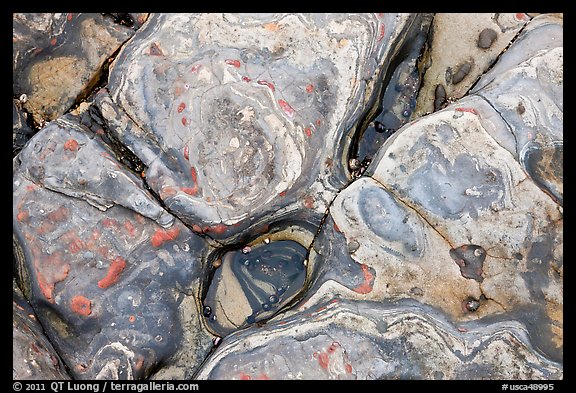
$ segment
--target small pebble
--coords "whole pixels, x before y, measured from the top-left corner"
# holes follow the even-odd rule
[[[457,71],[453,74],[452,78],[452,82],[453,84],[457,84],[461,82],[470,72],[472,68],[472,64],[469,62],[465,62],[458,67]]]
[[[486,49],[490,48],[497,37],[497,35],[496,31],[490,28],[485,28],[479,35],[477,43],[478,48]]]

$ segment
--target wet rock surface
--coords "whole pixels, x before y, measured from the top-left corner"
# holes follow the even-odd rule
[[[563,23],[561,15],[493,14],[313,14],[14,14],[13,215],[15,274],[14,343],[24,343],[14,354],[14,378],[155,379],[563,379]],[[71,55],[72,45],[80,45],[77,64],[87,64],[88,77],[68,73],[71,83],[92,80],[60,100],[38,96],[29,78],[32,67]],[[473,24],[459,45],[440,56],[436,49],[463,27],[465,20]],[[46,49],[47,35],[62,43]],[[95,35],[109,37],[95,48]]]

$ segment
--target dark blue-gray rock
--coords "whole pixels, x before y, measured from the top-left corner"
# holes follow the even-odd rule
[[[30,306],[15,283],[13,283],[13,350],[12,365],[13,371],[12,376],[14,380],[45,380],[56,379],[61,380],[70,379],[61,360],[50,342],[44,334],[42,327],[39,323],[34,311]]]
[[[160,363],[170,364],[169,360],[183,345],[184,328],[195,333],[195,345],[189,348],[189,366],[199,365],[211,346],[211,336],[201,330],[201,311],[194,300],[203,276],[202,256],[207,244],[164,210],[142,186],[142,181],[117,162],[110,148],[103,143],[100,136],[84,128],[70,114],[51,123],[34,137],[14,160],[14,226],[15,242],[22,252],[17,261],[19,275],[24,291],[51,341],[74,378],[93,379],[138,379],[147,377]]]

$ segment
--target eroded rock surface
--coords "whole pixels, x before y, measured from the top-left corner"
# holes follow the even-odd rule
[[[70,376],[77,379],[483,379],[563,379],[563,65],[562,17],[549,15],[485,14],[463,40],[474,45],[470,67],[453,68],[446,98],[466,95],[456,102],[419,98],[436,106],[433,114],[418,118],[415,102],[421,79],[428,95],[436,70],[422,66],[421,50],[432,15],[216,14],[97,14],[115,26],[110,36],[130,38],[111,65],[109,82],[70,114],[58,114],[22,148],[13,160],[13,214],[16,281],[44,329],[47,340],[36,327],[19,336],[27,349],[31,340],[53,343],[39,348],[37,364],[27,364],[31,352],[15,352],[15,378]],[[75,14],[14,16],[24,25],[33,18],[37,31],[64,34]],[[377,108],[395,116],[394,128],[371,140],[358,137],[365,126],[376,127]],[[30,102],[30,94],[15,103],[13,134],[27,136],[19,106]],[[15,59],[31,52],[29,40],[15,42]],[[439,25],[448,16],[434,15],[435,40],[442,42]],[[435,58],[434,68],[461,57]],[[25,305],[15,305],[14,316],[21,319]]]

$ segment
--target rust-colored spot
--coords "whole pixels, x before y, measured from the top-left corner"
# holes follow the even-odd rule
[[[138,370],[142,369],[142,368],[144,364],[144,360],[145,360],[143,356],[138,356],[136,361],[135,364],[135,369]]]
[[[244,82],[251,82],[252,79],[247,76],[243,76],[242,79]]]
[[[515,16],[516,19],[520,21],[526,21],[527,19],[527,15],[524,13],[516,13]]]
[[[133,237],[134,236],[136,232],[136,228],[132,222],[130,220],[126,219],[124,222],[124,227],[129,235],[129,236]]]
[[[311,137],[312,133],[311,134],[311,129],[310,127],[306,127],[305,126],[304,131],[307,137]]]
[[[113,227],[117,227],[118,225],[117,221],[113,219],[107,218],[106,218],[101,221],[101,224],[105,227],[109,228]]]
[[[136,321],[136,317],[134,315],[130,315],[128,319],[130,323],[134,323]]]
[[[241,66],[240,60],[234,59],[226,59],[225,62],[227,64],[235,67],[238,68]]]
[[[278,30],[279,26],[279,24],[275,22],[270,22],[263,25],[263,27],[267,30],[272,31],[274,32]]]
[[[473,108],[469,108],[461,107],[459,108],[455,108],[455,111],[461,112],[465,112],[475,114],[473,115],[478,115],[478,112]]]
[[[183,154],[185,159],[188,160],[189,160],[189,148],[187,144],[184,148]]]
[[[240,372],[239,375],[239,379],[242,380],[250,380],[252,379],[250,375],[243,373],[245,372]]]
[[[186,105],[183,101],[182,103],[180,103],[177,109],[178,114],[179,113],[183,112],[186,107]]]
[[[281,197],[285,197],[286,193],[286,191],[283,191],[279,193],[280,198]]]
[[[284,100],[283,99],[279,99],[278,102],[282,110],[290,117],[292,117],[293,116],[295,112],[293,108]]]
[[[202,229],[199,225],[195,224],[192,225],[192,230],[197,233],[202,233]]]
[[[71,241],[68,246],[68,249],[70,253],[75,254],[82,250],[84,248],[85,244],[81,239],[76,236],[76,238]]]
[[[319,119],[316,120],[316,125],[319,126],[321,125],[321,120]]]
[[[149,53],[150,55],[157,56],[164,56],[163,52],[157,43],[154,42],[150,44]]]
[[[275,91],[275,87],[272,83],[265,80],[259,80],[256,82],[260,85],[263,85],[268,87],[269,88],[273,91]]]
[[[62,221],[68,217],[69,212],[67,208],[63,206],[60,206],[59,208],[51,212],[47,215],[47,218],[52,221],[58,222]]]
[[[370,272],[370,268],[365,264],[361,264],[361,268],[364,276],[364,282],[360,285],[352,290],[360,294],[366,294],[371,292],[373,288],[373,283],[375,276]]]
[[[385,28],[384,24],[381,24],[379,30],[378,41],[380,41],[384,38],[385,34]]]
[[[194,187],[181,187],[180,190],[185,193],[189,195],[194,196],[198,193],[198,188],[196,184]]]
[[[305,197],[303,203],[305,207],[310,209],[313,208],[314,204],[314,198],[311,196],[309,195]]]
[[[188,122],[187,118],[186,117],[182,117],[181,122],[184,126],[186,126]]]
[[[154,247],[158,247],[164,243],[165,241],[169,241],[174,240],[179,236],[180,229],[176,227],[168,230],[162,229],[157,229],[151,239],[152,244]]]
[[[306,87],[306,92],[311,93],[312,93],[314,89],[314,85],[312,84],[308,84]]]
[[[164,187],[160,190],[160,195],[161,199],[166,199],[166,198],[177,194],[177,190],[173,187],[168,186]]]
[[[79,144],[78,143],[75,139],[68,139],[64,144],[64,150],[67,150],[75,152],[78,151]]]
[[[57,44],[57,40],[56,38],[52,38],[50,41],[50,45],[55,46]]]
[[[73,13],[67,13],[67,20],[70,21],[73,19]]]
[[[116,257],[111,263],[109,267],[108,272],[106,276],[98,282],[98,287],[103,289],[107,288],[116,283],[119,279],[120,275],[126,266],[126,261],[121,257]]]
[[[200,69],[202,65],[201,64],[197,64],[193,66],[192,66],[190,70],[191,73],[195,73],[196,72]]]
[[[216,224],[218,225],[204,227],[203,233],[211,233],[222,234],[226,231],[228,227],[224,224]]]
[[[340,233],[342,233],[342,232],[336,223],[335,221],[333,225],[333,226],[335,230],[336,231]]]
[[[344,363],[346,364],[344,365],[346,373],[351,374],[352,372],[352,365],[348,363]]]
[[[80,315],[84,316],[88,316],[92,313],[91,306],[91,301],[85,297],[80,295],[72,297],[70,306],[72,311]]]
[[[318,362],[321,367],[327,370],[329,362],[329,357],[328,353],[327,353],[322,352],[317,355]]]
[[[17,220],[20,222],[26,221],[29,217],[29,213],[26,211],[19,211],[19,213],[17,215]]]
[[[182,87],[178,86],[177,85],[174,89],[174,95],[175,97],[179,97],[184,91],[184,89]]]

